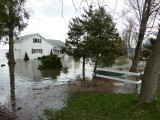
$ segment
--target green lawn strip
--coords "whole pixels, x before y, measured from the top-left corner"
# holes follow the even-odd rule
[[[106,93],[90,92],[84,93],[78,93],[67,99],[67,106],[55,112],[50,109],[51,110],[45,110],[44,114],[50,118],[50,120],[54,119],[55,120],[125,120],[123,119],[132,120],[136,120],[134,119],[143,120],[160,120],[160,103],[159,101],[153,102],[155,103],[145,104],[147,103],[138,104],[137,97],[138,99],[138,95],[134,93],[135,94],[126,94]],[[160,101],[160,92],[157,93],[158,101],[159,99]]]

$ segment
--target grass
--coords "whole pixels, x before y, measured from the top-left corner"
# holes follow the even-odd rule
[[[70,98],[67,99],[67,106],[58,111],[54,111],[51,109],[47,109],[43,112],[47,116],[48,120],[98,120],[160,120],[160,102],[158,101],[149,104],[145,103],[140,104],[139,105],[137,100],[138,96],[137,94],[123,94],[107,93],[90,92],[86,93],[79,93],[74,95]],[[157,98],[158,96],[158,100],[160,100],[160,93],[158,93]]]

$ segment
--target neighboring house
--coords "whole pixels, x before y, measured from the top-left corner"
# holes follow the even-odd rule
[[[64,47],[65,47],[65,45],[62,41],[58,40],[54,40],[46,39],[39,34],[37,33],[35,34],[27,35],[20,37],[14,41],[14,51],[15,59],[24,59],[25,52],[27,53],[30,59],[37,59],[37,58],[42,56],[45,55],[49,55],[52,49],[52,53],[57,55],[60,56],[61,54],[61,48]]]

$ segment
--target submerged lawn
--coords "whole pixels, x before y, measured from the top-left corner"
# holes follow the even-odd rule
[[[54,119],[55,120],[160,120],[160,101],[155,102],[150,104],[142,103],[144,104],[138,104],[137,100],[138,96],[137,94],[123,94],[107,93],[89,92],[87,93],[79,93],[74,95],[70,98],[67,101],[67,106],[58,111],[54,112],[51,110],[45,110],[45,112],[44,112],[50,120]],[[160,100],[160,93],[158,93],[158,100]]]

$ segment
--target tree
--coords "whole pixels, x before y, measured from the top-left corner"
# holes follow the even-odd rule
[[[9,39],[9,59],[8,64],[15,64],[14,55],[14,50],[13,52],[14,45],[14,41],[13,41],[22,30],[27,26],[27,22],[24,20],[29,19],[29,15],[25,8],[25,1],[27,0],[4,0],[0,2],[2,3],[4,10],[0,12],[4,13],[1,15],[7,16],[1,21],[2,23],[0,24],[4,27],[3,28],[1,32],[5,34],[2,36],[7,36]]]
[[[78,58],[83,58],[83,77],[85,74],[84,70],[85,68],[85,64],[86,58],[92,58],[93,62],[95,62],[95,66],[94,71],[95,71],[98,64],[101,63],[106,63],[106,65],[113,63],[113,62],[110,61],[114,61],[118,52],[117,47],[120,40],[119,34],[118,34],[116,29],[115,28],[115,24],[114,24],[110,15],[106,13],[105,9],[103,7],[99,7],[98,9],[93,10],[92,6],[90,6],[89,10],[84,10],[84,13],[81,18],[77,18],[72,19],[72,22],[70,22],[69,30],[68,34],[68,38],[66,42],[67,48],[67,53],[72,56]],[[106,59],[107,57],[107,61]]]
[[[125,42],[127,48],[131,49],[132,48],[136,45],[137,41],[137,37],[138,39],[137,34],[136,28],[137,26],[136,25],[135,18],[131,17],[127,17],[129,16],[125,17],[126,21],[125,19],[124,25],[125,27],[122,32],[122,38]]]
[[[160,69],[160,27],[159,29],[159,33],[158,31],[157,39],[152,52],[147,61],[145,69],[144,74],[142,78],[142,85],[139,97],[139,100],[142,102],[151,102],[157,99],[156,98],[157,85]]]
[[[86,46],[84,43],[85,38],[84,35],[84,31],[82,23],[79,21],[81,21],[80,18],[76,17],[72,19],[69,24],[69,29],[68,34],[67,32],[68,38],[66,40],[66,46],[65,51],[68,55],[72,56],[77,59],[78,59],[82,58],[83,60],[83,68],[82,66],[83,79],[85,79],[85,61],[89,54]]]
[[[112,64],[115,60],[118,53],[117,47],[121,40],[117,31],[115,27],[115,23],[112,20],[111,16],[105,11],[104,7],[99,6],[99,8],[95,10],[92,10],[92,6],[91,5],[89,11],[86,11],[85,9],[85,13],[83,16],[82,24],[83,24],[85,32],[86,32],[86,43],[88,47],[88,49],[90,53],[90,58],[92,58],[93,62],[95,62],[94,72],[96,71],[97,65],[101,63],[102,64],[107,66],[108,65]]]
[[[26,61],[30,60],[29,59],[27,52],[25,52],[25,55],[24,60]]]
[[[154,23],[155,20],[157,16],[160,9],[160,5],[159,0],[140,0],[142,1],[134,0],[130,0],[130,4],[136,14],[137,19],[139,20],[140,25],[139,29],[138,40],[136,48],[134,57],[130,71],[135,72],[137,71],[137,67],[139,60],[139,58],[141,50],[142,43],[144,38],[147,27],[148,25],[149,27],[148,23],[152,23],[151,29],[149,30],[152,30]],[[148,21],[151,20],[151,22]]]
[[[52,48],[50,54],[51,55],[53,55]]]
[[[127,48],[124,40],[122,39],[118,46],[117,45],[118,50],[120,50],[119,54],[120,56],[124,56],[127,55]]]
[[[7,1],[0,1],[0,42],[1,40],[1,39],[4,35],[6,30],[5,29],[4,25],[6,24],[4,23],[7,17],[7,10],[5,6],[6,2]]]

